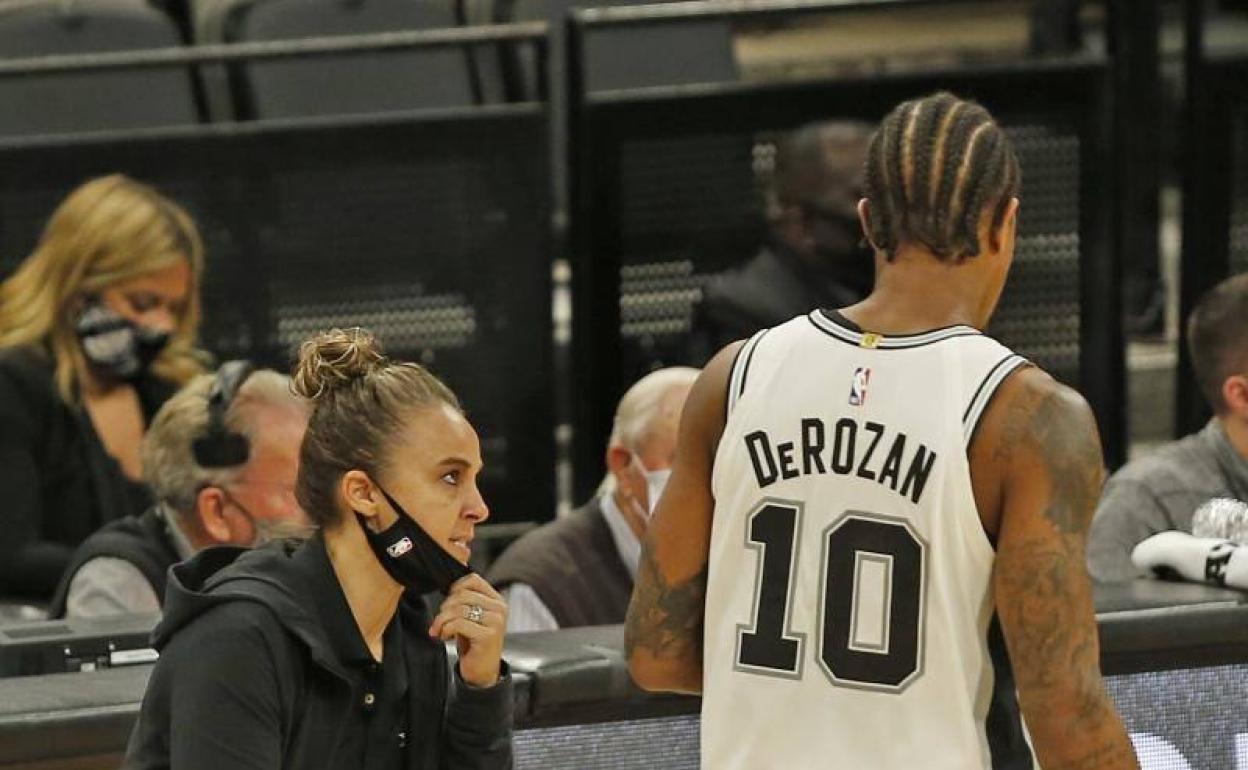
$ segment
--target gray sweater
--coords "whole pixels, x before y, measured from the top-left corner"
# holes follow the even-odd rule
[[[1229,442],[1220,423],[1215,417],[1200,431],[1164,446],[1147,456],[1129,463],[1112,476],[1106,485],[1091,527],[1087,556],[1090,574],[1099,581],[1121,581],[1144,575],[1130,561],[1131,552],[1138,543],[1156,533],[1169,530],[1191,531],[1193,514],[1200,505],[1213,497],[1227,497],[1248,501],[1248,460],[1240,456]]]

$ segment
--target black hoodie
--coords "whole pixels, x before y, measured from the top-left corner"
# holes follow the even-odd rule
[[[223,770],[348,770],[356,770],[355,758],[336,756],[341,730],[354,703],[348,675],[335,655],[318,608],[326,603],[325,590],[337,586],[322,538],[314,537],[301,547],[274,545],[250,551],[236,548],[213,548],[172,569],[165,597],[164,618],[153,633],[153,645],[161,651],[127,749],[124,770]],[[408,681],[408,726],[407,770],[491,770],[511,767],[512,686],[507,670],[498,684],[488,689],[469,688],[449,666],[445,646],[425,633],[431,621],[421,602],[404,598],[399,608]]]

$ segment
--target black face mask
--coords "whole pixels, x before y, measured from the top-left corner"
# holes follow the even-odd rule
[[[82,346],[83,353],[90,364],[101,373],[123,381],[132,380],[145,373],[170,340],[170,333],[135,324],[95,300],[85,306],[76,320],[75,330]]]
[[[406,588],[424,594],[435,590],[447,594],[452,584],[474,571],[462,564],[441,547],[397,502],[393,497],[378,485],[379,489],[398,515],[397,522],[381,532],[373,532],[366,525],[364,517],[356,514],[370,546],[381,565],[394,580]]]

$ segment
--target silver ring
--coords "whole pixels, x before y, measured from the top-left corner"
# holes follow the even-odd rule
[[[472,604],[465,607],[464,617],[468,620],[481,625],[484,613],[483,609],[480,605]]]

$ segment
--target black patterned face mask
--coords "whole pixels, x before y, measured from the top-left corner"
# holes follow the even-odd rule
[[[92,300],[82,310],[75,323],[75,329],[87,361],[99,372],[117,380],[130,381],[145,373],[168,343],[170,336],[168,332],[139,325],[106,308],[97,300]]]
[[[395,581],[409,589],[422,594],[437,590],[445,594],[456,581],[472,573],[471,569],[458,561],[436,542],[397,502],[393,497],[378,485],[379,489],[398,515],[395,523],[381,532],[372,532],[365,524],[364,517],[356,514],[370,546],[381,565]]]

